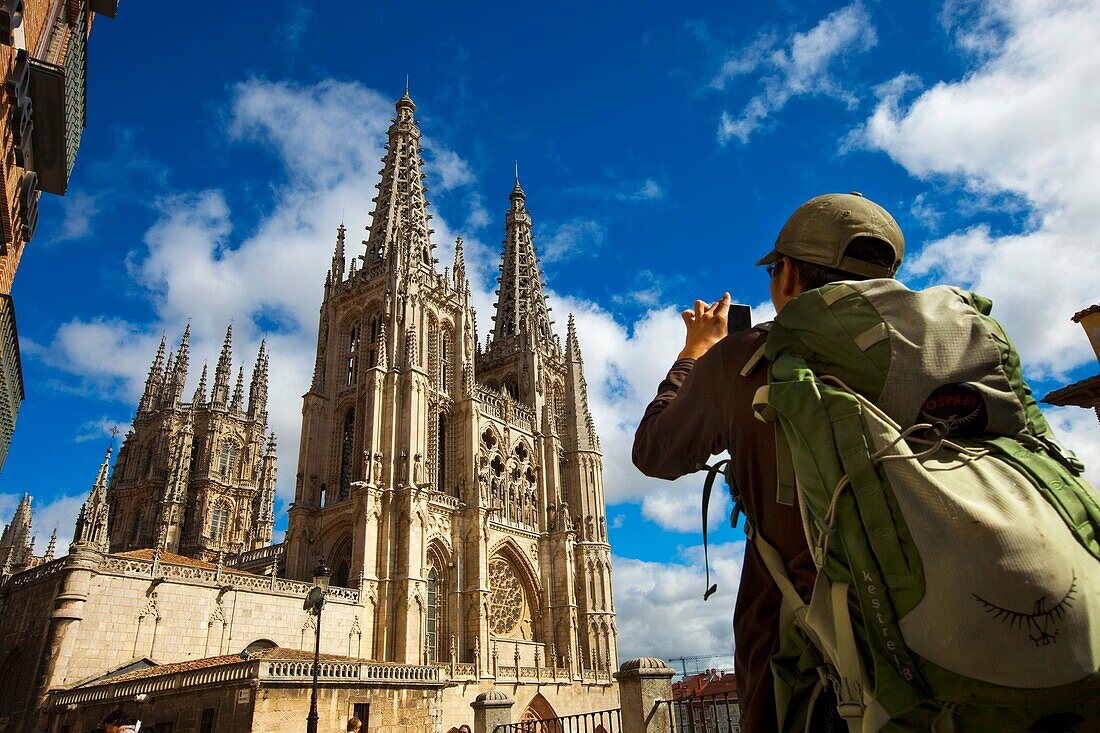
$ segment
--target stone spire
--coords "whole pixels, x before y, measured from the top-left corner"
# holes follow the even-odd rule
[[[268,376],[269,358],[266,352],[266,340],[262,340],[260,345],[249,388],[248,415],[254,419],[261,419],[266,424],[267,415],[268,385]]]
[[[235,386],[232,399],[231,409],[236,412],[241,412],[243,408],[244,371],[243,364],[239,369],[238,377]]]
[[[75,529],[74,536],[70,549],[85,548],[107,553],[110,543],[108,534],[109,518],[109,507],[107,495],[108,473],[112,449],[108,448],[89,496],[80,509]]]
[[[466,280],[464,256],[463,241],[461,237],[456,237],[455,252],[453,271],[453,281],[455,290],[461,292],[466,285]]]
[[[268,439],[266,449],[261,460],[259,480],[259,489],[254,510],[254,527],[252,541],[252,548],[262,547],[270,544],[273,534],[274,520],[275,488],[277,473],[277,459],[276,452],[277,444],[276,435],[272,432]]]
[[[150,411],[155,408],[155,403],[161,387],[162,374],[166,344],[166,336],[163,335],[155,357],[150,368],[142,397],[139,403],[139,413]]]
[[[51,536],[49,540],[46,552],[42,560],[43,563],[47,563],[52,561],[55,559],[55,555],[57,538],[57,528],[55,527],[52,532]]]
[[[232,365],[232,323],[227,328],[220,356],[216,366],[211,401],[214,407],[226,408],[229,396],[229,383]]]
[[[585,451],[600,452],[600,444],[588,404],[587,393],[587,386],[583,373],[583,362],[573,316],[570,314],[567,327],[566,360],[566,375],[564,401],[565,426],[563,439],[565,451]]]
[[[493,342],[503,344],[503,340],[524,332],[528,333],[538,343],[551,345],[553,337],[540,266],[535,252],[531,230],[531,218],[526,209],[524,192],[517,178],[510,196],[511,205],[506,218],[504,248],[498,281],[495,323],[493,334]]]
[[[0,577],[6,576],[21,569],[28,550],[31,531],[31,497],[25,493],[22,498],[10,523],[6,525],[0,538]]]
[[[386,155],[382,159],[381,181],[377,186],[378,194],[373,200],[375,204],[366,245],[366,264],[390,258],[396,264],[395,254],[404,258],[403,268],[415,266],[434,273],[433,246],[430,240],[431,230],[428,224],[431,217],[428,211],[420,145],[420,130],[414,118],[415,106],[406,89],[405,95],[396,103],[396,115],[387,133]],[[395,247],[402,251],[392,252]]]
[[[197,405],[204,403],[206,399],[207,378],[208,372],[208,365],[204,363],[199,382],[193,397],[192,404]]]
[[[190,323],[188,323],[183,333],[178,351],[175,358],[175,364],[169,379],[169,388],[166,398],[170,405],[177,405],[182,399],[182,394],[188,372],[189,356]]]
[[[345,265],[345,238],[346,228],[342,222],[337,229],[337,237],[335,249],[330,270],[332,282],[337,283],[342,282]]]

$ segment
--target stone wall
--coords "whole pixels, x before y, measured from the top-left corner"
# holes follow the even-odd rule
[[[146,657],[158,663],[172,662],[238,652],[254,641],[266,639],[283,648],[311,650],[314,646],[313,616],[303,609],[304,595],[235,589],[233,576],[225,574],[220,585],[198,580],[170,579],[157,583],[153,578],[113,571],[95,575],[72,659],[62,684],[68,685],[102,673],[132,659]],[[321,652],[346,656],[349,646],[349,635],[363,609],[347,601],[329,600],[322,617]]]

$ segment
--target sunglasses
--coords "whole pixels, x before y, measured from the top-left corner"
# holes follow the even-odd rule
[[[776,262],[767,264],[764,269],[770,278],[774,278],[775,274],[781,266],[782,262]]]

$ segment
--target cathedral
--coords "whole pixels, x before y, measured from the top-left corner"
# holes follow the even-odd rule
[[[214,560],[220,554],[240,552],[270,545],[273,535],[276,464],[274,433],[266,437],[268,360],[263,342],[252,373],[247,404],[244,400],[244,366],[240,370],[231,396],[229,391],[232,372],[232,326],[228,327],[208,399],[206,366],[190,403],[181,401],[188,370],[190,326],[186,327],[178,349],[166,358],[164,337],[151,367],[130,433],[126,436],[112,473],[109,492],[111,552],[147,547],[204,560]]]
[[[190,327],[166,357],[164,340],[154,359],[133,423],[111,472],[109,452],[80,513],[68,556],[36,557],[28,546],[30,502],[0,543],[5,562],[0,599],[0,728],[80,732],[124,699],[142,702],[157,730],[280,730],[300,727],[306,688],[315,633],[323,654],[321,723],[331,729],[351,714],[371,716],[370,730],[450,731],[472,722],[471,706],[514,697],[520,721],[616,707],[617,636],[599,440],[589,410],[580,341],[571,316],[563,343],[552,327],[526,199],[518,177],[509,197],[493,325],[483,342],[478,339],[461,238],[449,267],[435,258],[415,106],[407,92],[396,104],[370,225],[359,252],[351,252],[341,223],[323,286],[313,375],[303,398],[299,455],[285,541],[272,546],[277,443],[267,424],[269,354],[261,344],[246,393],[243,366],[233,382],[232,329],[228,330],[209,393],[205,366],[190,403],[184,401]],[[317,619],[301,605],[319,563],[333,569],[323,615]],[[226,681],[216,690],[203,680]]]

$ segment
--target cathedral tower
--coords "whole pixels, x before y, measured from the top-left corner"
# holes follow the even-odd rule
[[[613,605],[611,599],[599,449],[588,410],[576,333],[565,351],[552,329],[524,191],[516,179],[508,208],[493,336],[482,353],[478,346],[461,239],[456,242],[453,268],[440,274],[433,251],[415,105],[407,92],[396,104],[363,254],[347,261],[346,227],[337,228],[332,262],[324,279],[314,376],[304,399],[299,464],[285,550],[288,577],[307,580],[322,556],[333,569],[333,585],[360,587],[367,621],[360,656],[387,661],[470,663],[487,675],[496,664],[606,670],[615,658]],[[584,410],[577,419],[566,415],[573,409]]]
[[[132,428],[123,443],[106,492],[108,510],[94,516],[110,517],[109,549],[113,552],[149,547],[206,560],[270,544],[274,520],[275,460],[275,435],[267,436],[267,386],[268,356],[262,343],[254,366],[247,407],[243,403],[243,370],[232,398],[228,395],[232,368],[232,326],[228,328],[215,372],[211,398],[206,395],[207,370],[205,366],[191,402],[182,401],[188,372],[190,328],[188,324],[178,348],[166,357],[164,338],[154,358]],[[97,543],[107,534],[92,533]]]

